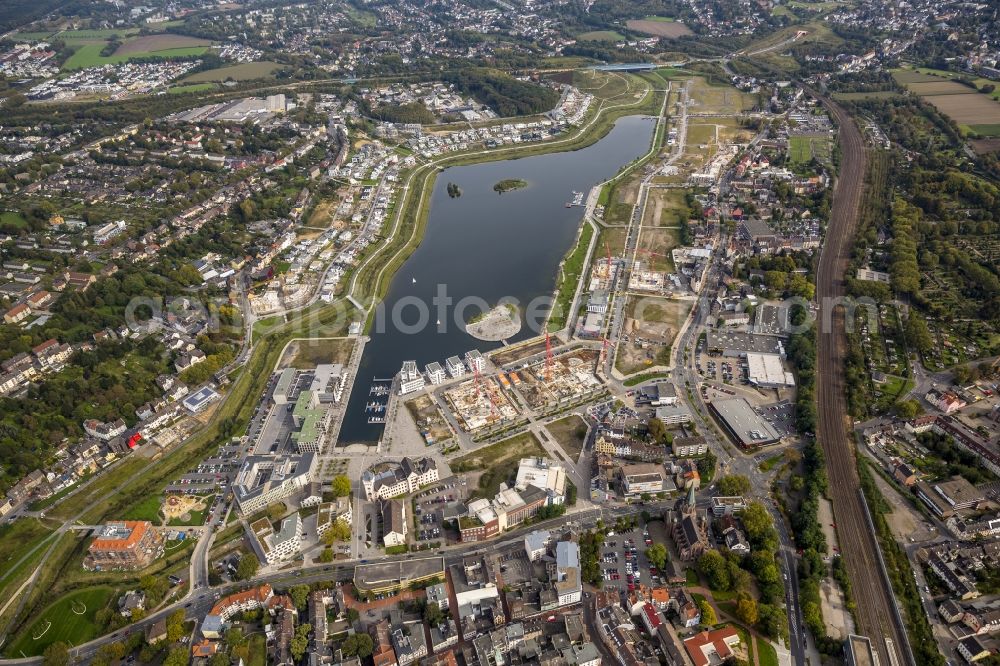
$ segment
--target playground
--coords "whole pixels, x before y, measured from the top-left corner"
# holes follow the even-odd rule
[[[201,525],[204,521],[204,512],[208,507],[214,495],[200,497],[184,495],[167,495],[161,510],[167,524],[182,525]]]

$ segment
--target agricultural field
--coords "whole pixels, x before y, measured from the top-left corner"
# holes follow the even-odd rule
[[[266,78],[270,77],[276,69],[280,67],[279,63],[268,61],[244,63],[196,73],[182,79],[184,83],[222,82],[228,80],[243,81]]]
[[[892,72],[896,81],[924,99],[953,120],[964,130],[974,132],[985,137],[1000,136],[1000,86],[987,79],[975,79],[975,86],[990,84],[997,85],[997,89],[988,95],[977,91],[973,88],[957,81],[958,75],[951,72],[921,68],[916,70],[912,69],[900,69]]]
[[[105,46],[105,42],[93,43],[85,43],[76,50],[63,66],[63,70],[73,70],[110,64],[116,64],[126,62],[134,58],[156,57],[169,58],[198,56],[204,54],[208,47],[208,43],[203,40],[195,40],[203,44],[161,48],[157,50],[135,50],[128,48],[131,42],[125,42],[113,55],[103,57],[101,53]],[[147,44],[154,46],[170,43],[174,38],[181,38],[181,36],[172,35],[170,36],[151,36],[141,37],[133,41],[143,41]],[[167,41],[154,42],[146,40],[158,39],[161,37],[168,37]],[[182,38],[186,41],[192,38]]]
[[[41,654],[49,644],[59,642],[78,645],[92,639],[100,632],[95,622],[96,613],[109,604],[116,592],[112,587],[100,586],[79,590],[68,594],[51,604],[39,614],[36,620],[22,632],[6,651],[9,656],[36,656]]]
[[[692,31],[684,24],[667,17],[650,16],[640,20],[629,20],[626,24],[629,29],[645,34],[659,37],[674,38],[680,37],[692,34]]]
[[[139,54],[148,55],[163,51],[183,48],[211,46],[210,41],[182,35],[170,34],[143,35],[127,41],[116,50],[114,55],[130,55],[134,56]]]
[[[901,94],[891,91],[874,91],[870,92],[841,92],[833,93],[832,96],[835,100],[842,101],[853,101],[873,99],[893,99],[899,97]]]
[[[940,111],[954,120],[961,127],[986,136],[1000,136],[1000,104],[987,96],[979,93],[964,93],[966,94],[934,95],[925,97],[926,101],[930,102]]]
[[[605,30],[600,31],[592,31],[579,34],[576,38],[580,41],[598,41],[619,42],[625,40],[625,36],[615,31]]]
[[[954,81],[924,81],[922,82],[915,82],[906,84],[907,88],[916,94],[924,97],[934,95],[968,94],[973,91],[969,87]]]

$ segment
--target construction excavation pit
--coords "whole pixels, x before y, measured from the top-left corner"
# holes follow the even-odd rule
[[[532,410],[539,410],[554,404],[569,404],[604,391],[604,386],[594,373],[599,354],[598,350],[578,350],[531,365],[524,369],[508,373],[508,380]]]
[[[444,394],[445,401],[463,429],[470,433],[493,426],[501,422],[517,418],[519,414],[510,397],[502,387],[495,376],[480,376],[448,389]]]

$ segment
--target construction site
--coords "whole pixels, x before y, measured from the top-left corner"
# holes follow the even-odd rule
[[[571,403],[604,390],[604,386],[594,373],[600,351],[591,349],[579,349],[555,357],[549,356],[544,360],[521,370],[508,373],[507,378],[531,409],[542,411],[547,405]]]
[[[477,372],[474,378],[446,390],[443,397],[462,428],[467,432],[472,433],[484,428],[490,427],[504,421],[513,419],[519,416],[519,412],[496,376],[482,376]]]

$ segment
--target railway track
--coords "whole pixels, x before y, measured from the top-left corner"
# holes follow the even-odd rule
[[[820,308],[817,332],[817,370],[819,374],[816,389],[818,405],[817,435],[823,448],[839,542],[857,606],[857,632],[870,638],[882,664],[894,666],[916,666],[907,646],[906,631],[900,620],[892,587],[880,563],[877,538],[868,521],[857,469],[845,394],[844,362],[846,349],[845,309],[837,306],[846,293],[844,277],[855,235],[867,161],[864,141],[853,119],[835,102],[816,95],[838,123],[842,155],[839,176],[835,187],[830,219],[817,271],[816,293]]]

